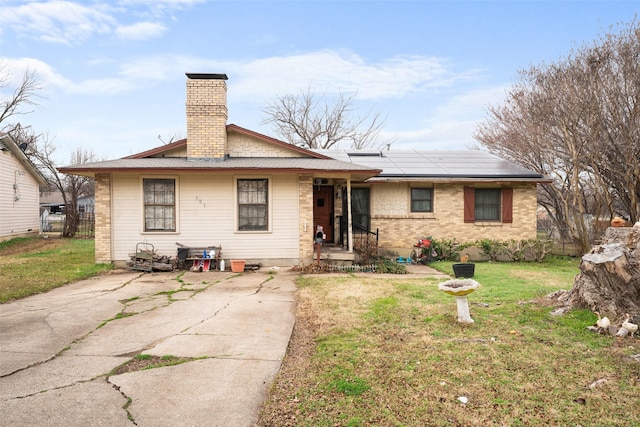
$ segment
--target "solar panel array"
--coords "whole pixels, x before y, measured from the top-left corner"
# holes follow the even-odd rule
[[[487,178],[491,177],[516,178],[542,178],[542,175],[508,161],[485,152],[475,150],[465,151],[420,151],[414,150],[392,151],[359,151],[337,150],[313,150],[341,161],[354,163],[384,171],[378,177],[452,177]]]

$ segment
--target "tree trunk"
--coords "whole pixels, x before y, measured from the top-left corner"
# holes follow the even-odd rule
[[[609,227],[606,232],[600,245],[596,245],[586,254],[582,258],[580,266],[581,272],[575,277],[573,287],[570,291],[559,298],[565,305],[565,309],[578,308],[588,308],[614,318],[620,317],[625,313],[630,313],[632,317],[640,313],[640,228],[621,227],[619,228]]]

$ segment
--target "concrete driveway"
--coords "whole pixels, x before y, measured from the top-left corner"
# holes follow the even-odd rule
[[[267,388],[280,368],[295,321],[295,275],[279,270],[276,275],[263,271],[239,274],[215,272],[157,273],[125,273],[106,275],[75,283],[52,291],[0,306],[0,426],[250,426],[255,422]],[[112,370],[140,354],[195,358],[185,363],[113,375]]]

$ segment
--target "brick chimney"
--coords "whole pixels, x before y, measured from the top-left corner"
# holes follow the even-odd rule
[[[207,74],[187,73],[187,89],[186,104],[187,126],[187,157],[191,159],[224,159],[227,152],[227,143],[226,124],[228,116],[226,97],[227,90],[226,86],[227,74]]]

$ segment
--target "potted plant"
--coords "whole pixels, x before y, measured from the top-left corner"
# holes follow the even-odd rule
[[[460,257],[460,263],[456,263],[452,266],[454,273],[455,278],[470,278],[474,276],[475,268],[475,263],[468,263],[469,256],[465,254]]]

